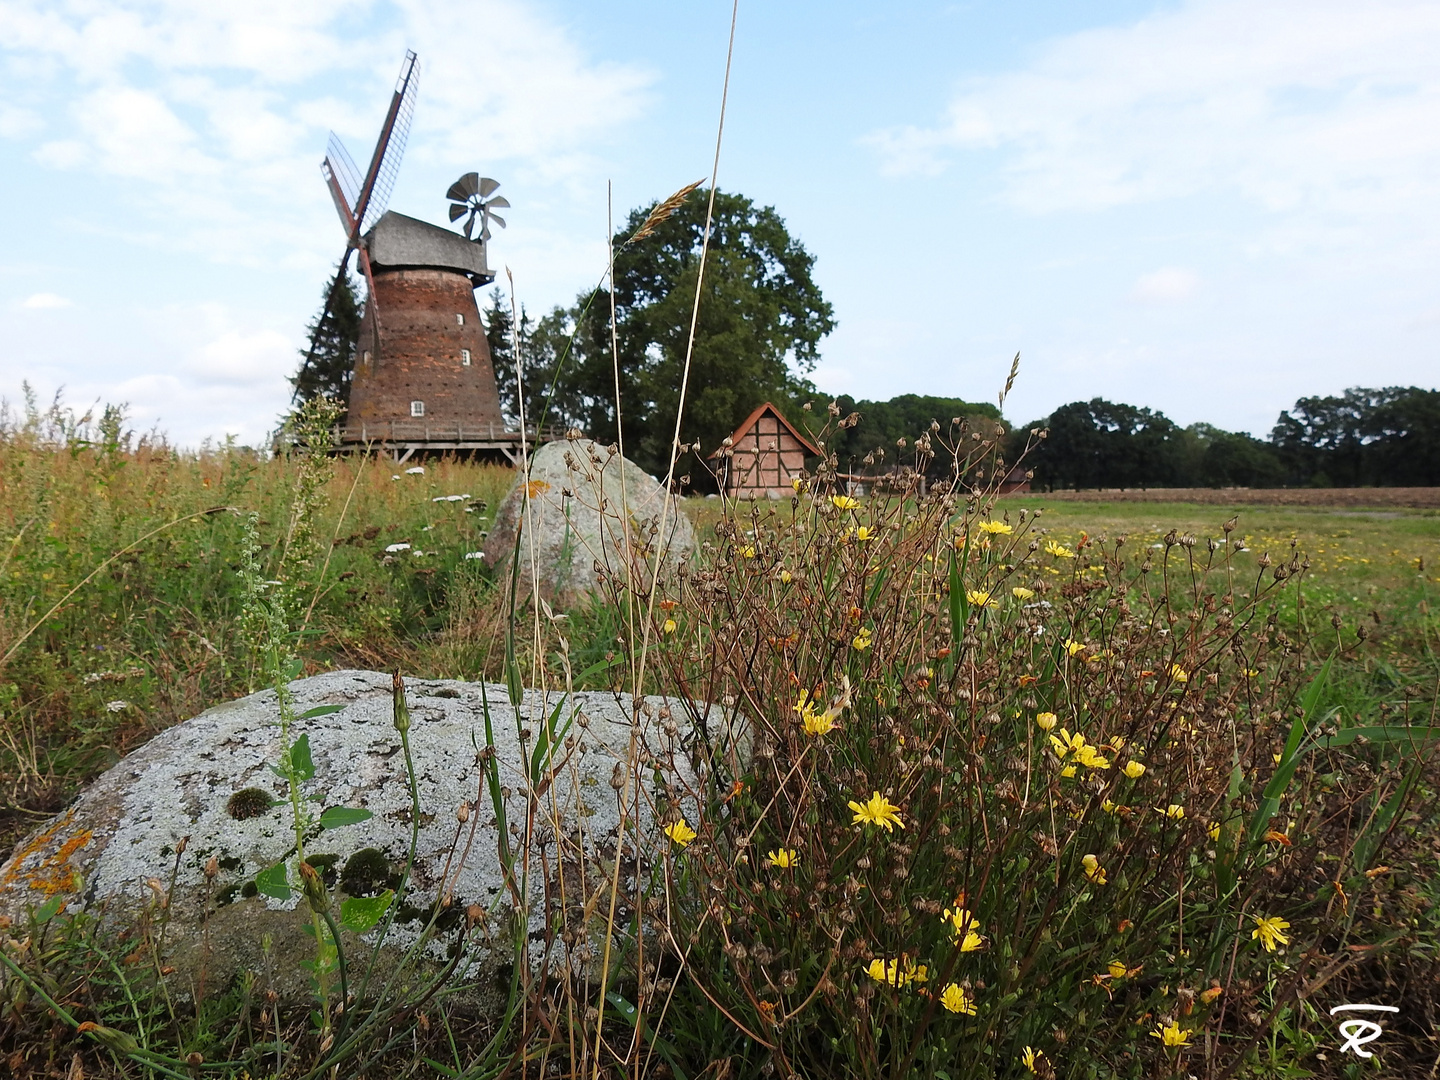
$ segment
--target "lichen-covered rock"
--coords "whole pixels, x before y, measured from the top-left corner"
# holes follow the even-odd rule
[[[682,508],[673,502],[664,512],[665,489],[630,460],[586,438],[547,443],[533,454],[528,481],[520,475],[503,501],[484,549],[485,559],[498,575],[509,575],[517,528],[523,525],[519,565],[519,594],[522,600],[532,594],[532,583],[538,579],[540,596],[557,608],[573,607],[599,588],[596,567],[623,580],[632,573],[648,586],[656,558],[663,559],[662,574],[669,574],[695,550],[694,530]],[[529,492],[528,516],[525,496]]]
[[[463,939],[469,979],[480,984],[515,957],[497,937],[508,918],[525,907],[531,965],[545,964],[547,913],[563,902],[573,915],[589,908],[592,949],[597,896],[605,896],[620,857],[621,887],[616,922],[622,934],[632,915],[628,899],[671,850],[660,826],[678,813],[696,822],[695,784],[706,768],[736,768],[745,751],[743,727],[717,707],[646,697],[633,724],[629,698],[602,692],[527,694],[517,716],[501,685],[418,680],[409,684],[410,736],[421,811],[414,865],[386,943],[400,953],[437,917],[427,953],[441,961],[465,935],[466,911],[476,904],[486,915]],[[289,786],[270,769],[280,756],[276,694],[267,691],[219,706],[161,734],[103,775],[69,808],[22,843],[0,870],[0,913],[17,929],[48,900],[63,895],[67,912],[89,911],[122,927],[155,916],[166,898],[165,961],[180,979],[226,981],[242,968],[265,973],[282,995],[304,995],[307,981],[297,962],[314,954],[307,909],[298,892],[285,902],[256,891],[256,875],[286,860],[295,882]],[[336,806],[369,810],[369,820],[332,829],[312,825],[305,841],[307,860],[321,872],[337,906],[347,896],[371,896],[398,885],[410,842],[413,812],[400,736],[392,721],[392,676],[366,671],[338,671],[291,683],[297,714],[329,704],[340,711],[297,721],[292,736],[307,735],[316,774],[300,790],[313,819]],[[511,851],[531,850],[525,903],[501,871],[499,825],[483,772],[493,745]],[[548,962],[584,975],[586,940],[571,948],[553,942]],[[558,730],[549,766],[536,769],[537,751],[552,723]],[[620,836],[622,799],[630,826]],[[269,961],[261,953],[265,935],[272,941]],[[487,739],[486,702],[494,743]]]

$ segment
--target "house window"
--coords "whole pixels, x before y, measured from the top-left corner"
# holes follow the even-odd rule
[[[461,349],[461,360],[462,366],[471,366],[471,351],[467,349]]]
[[[425,414],[425,406],[423,401],[416,400],[410,403],[410,413],[412,417],[423,417]]]
[[[465,317],[463,313],[456,313],[456,318],[457,326],[463,327],[465,324]]]

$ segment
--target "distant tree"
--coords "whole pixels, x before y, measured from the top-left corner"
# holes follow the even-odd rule
[[[1276,451],[1272,446],[1246,433],[1230,432],[1205,423],[1195,423],[1186,428],[1181,435],[1185,461],[1180,486],[1225,487],[1270,487],[1280,485],[1284,477],[1284,468]]]
[[[323,307],[307,327],[307,345],[301,352],[302,362],[296,374],[290,380],[294,389],[294,400],[299,404],[318,396],[326,396],[340,403],[343,409],[347,408],[357,348],[364,311],[353,279],[347,274],[339,283],[327,317]],[[315,348],[307,365],[303,358],[311,352],[311,342]]]
[[[1081,488],[1162,486],[1179,482],[1183,466],[1183,450],[1179,430],[1163,413],[1097,398],[1087,402],[1074,402],[1057,408],[1046,420],[1028,427],[1048,427],[1049,437],[1039,445],[1033,459],[1037,482],[1048,486]]]
[[[1339,396],[1299,398],[1294,407],[1281,413],[1269,439],[1284,463],[1289,483],[1344,486],[1430,484],[1440,483],[1440,392],[1413,387],[1351,388]]]
[[[882,401],[858,400],[844,394],[834,400],[842,418],[857,413],[860,421],[853,427],[832,431],[826,449],[838,456],[842,471],[868,467],[867,456],[877,465],[914,464],[914,443],[916,438],[932,431],[932,425],[939,425],[932,443],[935,454],[926,471],[935,479],[947,474],[953,469],[953,455],[944,450],[941,442],[955,439],[960,433],[953,421],[960,420],[966,425],[965,438],[977,431],[987,435],[1003,423],[999,409],[990,403],[973,403],[958,398],[905,394]],[[828,417],[822,409],[804,415],[801,425],[815,435]]]
[[[656,204],[636,209],[616,235],[614,286],[616,355],[612,355],[609,292],[602,288],[585,308],[587,296],[542,318],[528,342],[525,357],[527,396],[534,403],[543,383],[556,387],[551,416],[603,442],[613,442],[623,426],[626,453],[657,476],[667,466],[680,398],[709,192],[697,189],[645,238],[629,243]],[[759,404],[769,399],[788,414],[815,390],[803,376],[815,366],[820,339],[834,329],[833,311],[811,276],[814,258],[794,239],[773,207],[759,207],[742,195],[717,192],[679,441],[700,445],[700,455],[683,460],[678,471],[704,484],[703,460]],[[621,407],[617,427],[615,405],[617,358]]]

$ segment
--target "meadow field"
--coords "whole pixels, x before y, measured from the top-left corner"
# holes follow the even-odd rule
[[[1213,492],[1189,502],[1051,497],[854,502],[819,488],[778,504],[683,499],[704,543],[696,579],[672,599],[644,690],[744,694],[764,728],[762,759],[816,771],[739,777],[692,849],[677,838],[667,885],[729,905],[722,924],[675,909],[665,931],[691,943],[695,993],[671,969],[650,1034],[652,1076],[842,1075],[960,1077],[951,1062],[969,1038],[1004,1046],[984,1075],[1184,1075],[1192,1027],[1210,1065],[1230,1038],[1242,1076],[1364,1075],[1374,1070],[1325,1052],[1332,1025],[1300,999],[1324,985],[1405,998],[1407,1017],[1390,1038],[1385,1075],[1433,1075],[1440,933],[1434,759],[1390,749],[1393,723],[1433,729],[1440,668],[1440,511],[1336,492],[1333,505],[1254,505]],[[31,426],[0,439],[0,847],[7,849],[133,747],[204,709],[269,684],[243,610],[247,523],[275,568],[294,526],[298,462],[227,447],[186,455],[110,433]],[[513,470],[441,460],[406,465],[347,458],[320,468],[309,526],[317,540],[291,634],[305,674],[349,665],[434,678],[505,679],[507,614],[502,590],[477,554]],[[612,597],[570,614],[562,659],[552,637],[515,638],[516,667],[530,683],[564,663],[595,687],[621,689],[623,623]],[[67,1066],[72,1044],[12,992],[0,1040],[18,1076]],[[481,1068],[425,1021],[426,1045],[448,1065],[415,1075],[543,1075],[504,1056]],[[249,1044],[214,1017],[152,1042],[179,1063],[186,1040],[234,1059]],[[577,1033],[551,1018],[520,1033],[525,1046],[553,1037],[600,1070],[605,1040]],[[807,879],[768,888],[732,858],[737,827],[751,850]],[[54,956],[53,989],[103,1017],[102,992]],[[298,1014],[291,1075],[316,1075],[327,1050]],[[1039,805],[1012,785],[1053,744],[1058,758]],[[100,1054],[81,1075],[185,1074]],[[828,848],[807,849],[773,819],[809,820]],[[1294,925],[1289,966],[1257,918]],[[833,896],[837,921],[805,914],[804,897]],[[1206,764],[1243,716],[1244,742]],[[619,1054],[595,1075],[642,1075]],[[1044,639],[1039,605],[1070,629]],[[887,793],[908,792],[901,832]],[[1047,896],[1080,885],[1062,916]],[[975,821],[1008,822],[998,835],[971,832]],[[972,949],[990,966],[961,978]],[[1337,739],[1332,727],[1389,735]],[[1185,900],[1186,880],[1217,892]]]

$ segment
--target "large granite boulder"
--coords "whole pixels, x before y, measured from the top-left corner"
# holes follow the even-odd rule
[[[621,454],[585,438],[547,443],[532,455],[529,479],[520,474],[500,506],[483,554],[487,562],[501,578],[510,573],[517,529],[523,525],[519,565],[519,593],[521,601],[530,596],[537,578],[541,597],[557,608],[571,608],[599,589],[599,573],[626,580],[629,575],[649,586],[656,559],[662,560],[661,575],[671,574],[695,550],[694,528],[677,502],[664,511],[665,491],[662,485]]]
[[[673,849],[661,827],[681,814],[696,824],[695,784],[708,768],[736,768],[745,752],[743,728],[719,708],[656,697],[643,699],[634,723],[630,698],[603,692],[527,693],[517,716],[502,685],[417,680],[409,685],[410,736],[421,811],[414,865],[386,941],[398,958],[434,917],[427,962],[440,963],[462,942],[469,982],[482,990],[515,961],[503,930],[525,911],[532,968],[547,962],[584,978],[605,929],[597,926],[619,855],[621,876],[616,938],[626,935],[633,900]],[[297,961],[315,955],[308,906],[298,892],[284,901],[257,890],[257,876],[287,859],[296,881],[289,785],[272,770],[280,754],[276,694],[269,690],[216,707],[159,735],[99,778],[74,804],[21,843],[0,870],[0,914],[17,934],[45,903],[64,897],[67,912],[86,910],[123,928],[156,917],[160,900],[168,900],[164,958],[183,986],[204,970],[212,988],[242,969],[273,971],[278,992],[301,998],[307,986]],[[300,790],[315,819],[339,806],[369,810],[369,820],[331,829],[313,825],[305,840],[307,860],[322,872],[335,910],[349,896],[366,897],[398,886],[411,838],[412,801],[392,707],[392,676],[349,669],[291,683],[297,715],[327,705],[339,711],[296,721],[292,737],[307,735],[315,775]],[[501,830],[484,776],[489,755],[485,711],[487,701],[511,851],[530,849],[528,897],[517,898],[518,881],[505,879],[499,856]],[[588,926],[564,945],[546,937],[562,898],[570,927]],[[557,734],[549,768],[533,769],[548,724]],[[261,953],[265,935],[288,962],[266,964]],[[621,836],[621,800],[629,823]]]

